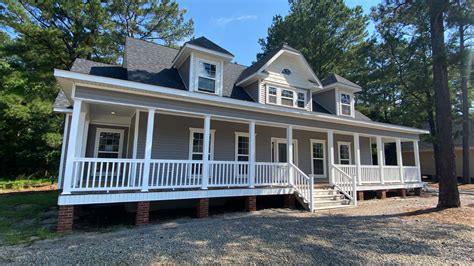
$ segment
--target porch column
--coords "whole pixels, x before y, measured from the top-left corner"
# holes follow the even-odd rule
[[[153,135],[154,129],[154,125],[155,109],[149,109],[148,112],[147,126],[146,137],[145,151],[144,158],[144,167],[143,176],[142,187],[141,191],[144,192],[148,192],[149,183],[150,169],[151,160],[152,148]]]
[[[255,121],[251,121],[249,125],[249,176],[249,187],[254,189],[255,185],[255,174],[256,150],[255,129]]]
[[[414,152],[415,164],[416,168],[417,166],[418,172],[418,181],[421,182],[421,167],[420,162],[419,151],[418,140],[414,140],[416,141],[413,141]]]
[[[360,149],[360,141],[358,132],[353,134],[354,138],[354,142],[355,156],[355,161],[357,170],[357,182],[360,186],[361,184],[361,168]]]
[[[293,149],[294,151],[293,142],[293,128],[291,125],[287,127],[287,162],[289,163],[293,163]],[[294,183],[293,176],[293,171],[289,171],[289,183],[290,185]]]
[[[400,179],[401,183],[404,183],[403,161],[402,156],[401,141],[398,137],[396,140],[396,145],[397,159],[397,163],[399,167],[399,171]]]
[[[82,140],[78,133],[80,129],[81,113],[83,105],[82,100],[74,100],[73,111],[71,120],[71,124],[68,143],[68,147],[65,173],[64,177],[64,181],[63,190],[62,194],[70,194],[71,187],[73,176],[74,159],[77,155],[77,150],[80,150],[81,145],[79,140]]]
[[[137,158],[137,150],[138,142],[139,126],[140,114],[140,110],[137,109],[135,115],[134,135],[133,143],[133,147],[132,158],[135,159]],[[130,131],[129,134],[131,133]]]
[[[203,141],[203,157],[202,178],[202,189],[206,189],[208,188],[209,176],[209,158],[210,136],[210,128],[211,116],[207,114],[204,118],[204,122]]]
[[[70,119],[70,115],[68,114],[65,115],[64,125],[63,136],[64,138],[62,143],[61,152],[60,163],[58,175],[58,181],[57,179],[58,185],[59,190],[63,181],[64,167],[64,158],[66,158],[66,137],[68,134],[69,124]]]
[[[329,169],[328,173],[329,177],[329,182],[330,184],[334,184],[334,168],[333,170],[335,152],[334,151],[334,134],[333,130],[328,130],[327,136],[328,138],[328,144],[329,162],[328,160],[329,165]]]
[[[377,143],[378,157],[377,155],[380,174],[380,180],[381,184],[384,184],[384,153],[383,146],[382,137],[378,136],[376,138]]]

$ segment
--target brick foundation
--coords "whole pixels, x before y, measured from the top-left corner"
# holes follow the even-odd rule
[[[198,204],[196,208],[196,214],[197,218],[204,218],[209,216],[209,199],[207,198],[201,198],[203,199],[198,199]]]
[[[398,195],[403,198],[404,198],[407,196],[407,192],[406,189],[399,189],[398,191]]]
[[[386,190],[378,190],[376,192],[378,200],[379,199],[386,199]]]
[[[421,196],[421,190],[422,192],[421,188],[415,188],[414,191],[416,196]]]
[[[362,201],[364,200],[364,192],[362,191],[357,191],[357,200]]]
[[[149,219],[150,203],[149,201],[145,201],[141,202],[137,202],[137,209],[136,214],[135,225],[145,225],[149,223]]]
[[[73,222],[74,218],[74,205],[60,205],[59,208],[58,215],[57,228],[57,232],[68,232],[72,231]]]
[[[291,195],[286,195],[282,196],[284,197],[284,208],[295,208],[296,204],[295,206],[295,198],[294,194],[289,194]]]
[[[249,196],[245,197],[245,210],[248,212],[253,212],[257,210],[256,205],[256,196]]]

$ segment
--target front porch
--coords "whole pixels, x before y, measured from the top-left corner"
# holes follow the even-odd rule
[[[60,178],[62,192],[58,200],[59,205],[68,205],[165,200],[264,195],[295,194],[310,211],[315,207],[314,183],[324,183],[334,187],[353,205],[357,204],[356,192],[365,190],[421,188],[417,140],[346,131],[320,127],[311,127],[218,115],[186,113],[171,109],[161,110],[154,108],[146,109],[77,99],[74,103],[73,113],[66,118],[65,132],[69,132],[63,167]],[[410,142],[415,152],[411,154],[402,152],[402,142]]]

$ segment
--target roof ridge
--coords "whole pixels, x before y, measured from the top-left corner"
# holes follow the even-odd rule
[[[126,39],[129,39],[137,41],[144,42],[146,43],[155,45],[171,49],[178,51],[180,49],[178,48],[171,47],[163,44],[156,43],[151,41],[129,37],[127,35]]]
[[[94,61],[89,59],[77,57],[74,61],[79,60],[87,61],[90,62],[98,64],[101,64],[105,66],[124,67],[122,65],[116,64],[102,63],[104,62]]]

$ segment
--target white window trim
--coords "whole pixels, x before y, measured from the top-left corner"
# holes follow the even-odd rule
[[[194,133],[200,133],[204,134],[204,129],[202,128],[189,128],[190,132],[189,137],[189,147],[188,154],[189,152],[188,159],[191,160],[192,160],[193,150],[193,137]],[[210,160],[214,160],[214,144],[215,134],[215,130],[211,129],[210,132],[211,136],[210,143]]]
[[[349,165],[353,164],[352,163],[352,157],[351,152],[352,154],[351,145],[353,143],[349,142],[345,142],[339,141],[337,142],[338,146],[338,164],[341,164],[341,157],[340,146],[345,145],[349,146],[348,147],[349,155]],[[345,158],[344,160],[346,160]]]
[[[238,137],[242,136],[244,137],[248,137],[249,139],[249,154],[246,155],[249,157],[249,161],[250,159],[250,142],[249,133],[245,132],[235,132],[235,145],[234,160],[237,161],[238,161],[238,155],[239,157],[238,150]],[[257,135],[258,134],[255,134],[255,138]]]
[[[191,62],[192,67],[190,67],[191,77],[190,79],[192,83],[192,90],[196,92],[213,95],[217,95],[222,96],[223,72],[223,61],[217,62],[219,61],[214,61],[198,57],[192,53]],[[199,90],[198,86],[199,82],[199,68],[200,62],[211,64],[216,66],[216,74],[214,78],[204,77],[215,80],[215,93]]]
[[[124,130],[122,129],[101,128],[97,128],[96,131],[96,135],[94,151],[94,157],[97,158],[98,158],[99,149],[99,145],[100,133],[107,132],[115,133],[119,133],[120,135],[119,148],[118,154],[118,158],[122,158],[123,156],[123,148],[124,134]],[[114,152],[100,152],[103,153],[116,153]]]
[[[285,107],[300,109],[307,109],[308,99],[308,93],[304,90],[287,87],[279,86],[280,85],[265,84],[266,88],[265,89],[266,100],[265,104],[275,105]],[[284,90],[293,91],[293,106],[289,106],[285,105],[282,104],[282,98],[289,99],[288,97],[283,97],[282,95],[282,91]],[[271,103],[269,100],[270,95],[269,92],[270,87],[275,88],[277,91],[276,98],[276,103]],[[298,107],[297,102],[298,104],[298,93],[300,93],[304,94],[304,100],[305,104],[304,107]]]
[[[326,178],[327,176],[327,166],[326,147],[326,140],[316,139],[311,139],[310,142],[311,162],[311,174],[313,177],[320,178]],[[313,156],[314,152],[313,151],[313,144],[316,144],[314,143],[319,143],[323,145],[323,174],[321,175],[314,174],[314,160],[315,158]]]
[[[272,144],[273,142],[280,143],[287,143],[287,139],[285,138],[279,138],[273,137],[271,138],[270,149],[270,153],[271,157],[269,158],[275,158],[277,163],[279,161],[277,149],[273,150],[274,154],[272,154]],[[294,163],[297,167],[298,165],[298,141],[297,139],[293,139],[294,155]]]
[[[355,117],[355,101],[354,94],[346,91],[340,90],[337,87],[336,89],[336,101],[337,111],[338,115],[342,116],[351,117]],[[349,104],[343,104],[342,101],[342,94],[345,94],[350,96],[350,107],[351,113],[350,115],[344,114],[342,112],[342,106],[345,105],[347,106]]]

